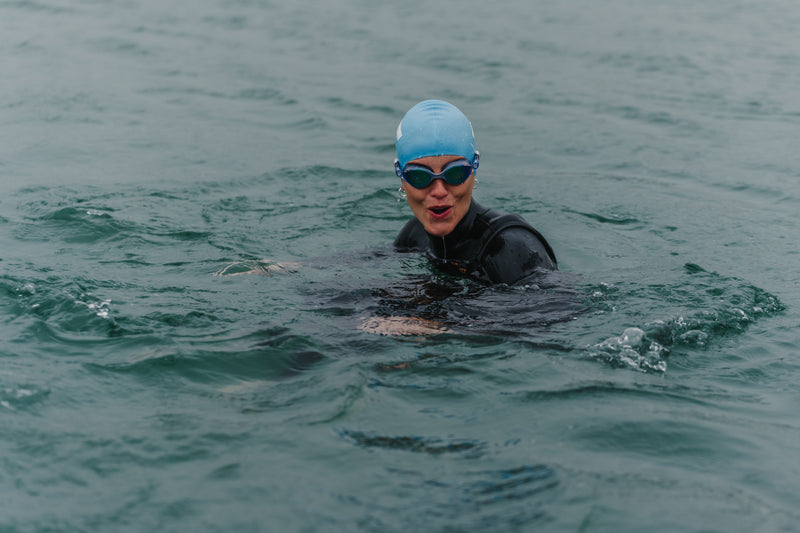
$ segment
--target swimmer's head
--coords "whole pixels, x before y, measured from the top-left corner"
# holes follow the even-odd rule
[[[396,141],[397,158],[400,170],[410,161],[427,156],[457,155],[465,158],[474,163],[476,154],[474,135],[471,124],[465,115],[455,106],[447,102],[439,100],[426,100],[417,104],[408,111],[397,128]]]

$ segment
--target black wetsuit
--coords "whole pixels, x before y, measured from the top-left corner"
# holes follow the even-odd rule
[[[445,273],[471,277],[493,283],[514,283],[541,269],[557,270],[556,259],[552,249],[542,235],[517,215],[505,214],[485,208],[472,200],[468,212],[451,233],[443,237],[434,236],[426,232],[421,222],[415,218],[408,222],[395,240],[395,249],[402,252],[425,252],[437,268]]]

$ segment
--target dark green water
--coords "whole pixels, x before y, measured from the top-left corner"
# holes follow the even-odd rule
[[[790,1],[742,2],[451,2],[390,4],[351,0],[323,6],[284,1],[110,2],[0,2],[0,323],[0,531],[704,531],[797,531],[800,482],[798,259],[800,92],[800,7]],[[448,98],[472,119],[482,157],[477,199],[484,205],[522,214],[549,238],[562,271],[527,287],[490,287],[436,275],[420,257],[395,254],[389,245],[411,211],[398,200],[392,167],[394,130],[404,111],[422,98]],[[446,325],[448,333],[413,337],[383,336],[359,328],[374,318],[417,315]],[[270,275],[214,276],[234,261],[247,268],[264,259],[300,264]]]

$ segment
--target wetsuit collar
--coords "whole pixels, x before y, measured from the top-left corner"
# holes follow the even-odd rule
[[[451,233],[445,236],[435,236],[427,233],[430,245],[430,249],[436,257],[441,259],[458,258],[460,254],[458,253],[459,249],[463,247],[465,243],[469,242],[474,222],[478,213],[486,209],[481,206],[472,198],[467,212]]]

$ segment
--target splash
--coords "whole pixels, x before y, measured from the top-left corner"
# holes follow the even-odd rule
[[[109,315],[111,300],[105,300],[101,302],[88,303],[87,308],[93,311],[96,311],[96,316],[101,318],[108,319]],[[76,301],[75,304],[81,304],[85,302]]]
[[[650,339],[641,328],[632,327],[624,330],[621,335],[609,338],[589,349],[592,357],[604,360],[614,366],[627,367],[639,370],[643,372],[665,372],[667,367],[664,357],[669,353],[669,349]]]
[[[645,317],[642,327],[632,325],[624,329],[620,335],[610,337],[601,342],[588,347],[589,356],[614,366],[630,368],[644,372],[666,372],[667,358],[674,349],[705,349],[717,339],[742,333],[758,319],[781,312],[785,308],[777,297],[759,288],[737,279],[706,271],[697,264],[684,264],[681,277],[670,283],[639,287],[633,286],[627,289],[606,283],[600,285],[591,292],[591,298],[597,302],[602,301],[600,313],[633,317],[638,321]],[[657,313],[674,313],[672,318],[653,318],[654,309]]]

